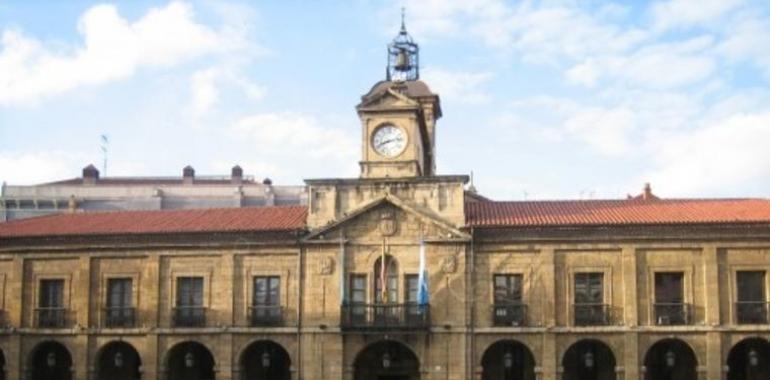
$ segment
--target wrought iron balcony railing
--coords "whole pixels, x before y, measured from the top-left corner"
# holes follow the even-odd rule
[[[206,323],[206,308],[201,306],[182,306],[174,308],[173,314],[173,325],[176,327],[205,327]]]
[[[611,310],[610,305],[604,304],[584,303],[586,304],[574,304],[574,324],[577,326],[596,326],[609,325],[611,321],[610,314]]]
[[[131,307],[109,307],[104,309],[104,326],[110,328],[129,328],[135,326],[135,308]]]
[[[354,304],[343,305],[341,309],[341,328],[345,330],[362,330],[385,331],[414,330],[427,330],[430,326],[430,305],[421,306],[416,304],[374,304],[352,303]]]
[[[251,306],[249,309],[249,322],[251,326],[279,326],[283,325],[283,312],[281,306]]]
[[[43,307],[35,309],[35,314],[36,318],[35,325],[42,328],[62,328],[66,326],[67,322],[66,317],[67,309],[60,307]]]
[[[736,321],[739,324],[768,324],[768,302],[760,301],[742,301],[735,303]]]
[[[494,326],[526,326],[527,305],[520,303],[498,303],[493,305],[493,322]]]
[[[685,325],[690,324],[691,316],[690,305],[685,303],[654,303],[655,321],[656,325]]]

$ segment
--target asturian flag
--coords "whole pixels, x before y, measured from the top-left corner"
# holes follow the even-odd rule
[[[420,307],[421,312],[424,308],[428,306],[429,302],[428,275],[426,268],[425,249],[425,242],[421,239],[420,243],[419,256],[419,264],[418,283],[417,302]]]

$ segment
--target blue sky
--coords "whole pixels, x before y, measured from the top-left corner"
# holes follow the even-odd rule
[[[77,176],[89,162],[101,167],[100,134],[110,137],[108,175],[179,175],[185,164],[195,166],[197,174],[226,174],[236,162],[257,178],[270,177],[278,184],[300,184],[303,178],[357,176],[361,130],[353,107],[372,84],[384,77],[385,45],[398,33],[400,6],[407,8],[407,27],[421,47],[422,78],[441,96],[444,115],[437,126],[438,171],[443,174],[474,174],[476,187],[494,199],[615,198],[640,192],[644,182],[651,182],[655,192],[662,197],[766,197],[770,192],[770,48],[770,5],[760,0],[569,1],[433,0],[395,1],[135,1],[114,3],[0,0],[0,182],[27,184]]]

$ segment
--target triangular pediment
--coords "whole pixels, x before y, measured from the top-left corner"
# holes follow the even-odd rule
[[[425,209],[411,205],[391,194],[387,194],[348,213],[343,217],[313,231],[302,240],[307,243],[315,242],[320,243],[336,241],[343,239],[352,239],[373,240],[385,238],[400,239],[423,239],[427,241],[466,241],[470,239],[470,235],[455,227],[449,222]]]
[[[380,94],[365,99],[358,107],[359,110],[364,109],[396,108],[417,108],[421,105],[416,100],[412,99],[405,95],[391,89],[388,89]]]

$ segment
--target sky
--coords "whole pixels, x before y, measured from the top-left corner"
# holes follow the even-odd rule
[[[107,167],[108,176],[180,176],[183,166],[192,165],[198,175],[227,174],[235,163],[259,180],[269,176],[277,185],[299,185],[304,178],[357,177],[361,148],[361,128],[354,107],[373,84],[385,77],[386,45],[399,32],[401,7],[405,7],[407,29],[420,46],[421,77],[442,100],[443,118],[437,122],[437,165],[439,174],[474,174],[474,186],[484,195],[497,200],[622,198],[640,192],[647,181],[661,198],[769,197],[770,185],[770,3],[762,0],[705,0],[611,1],[587,0],[520,1],[487,0],[319,1],[128,1],[124,2],[0,0],[0,181],[18,186],[74,177],[89,163],[103,169],[102,135],[108,136]]]

